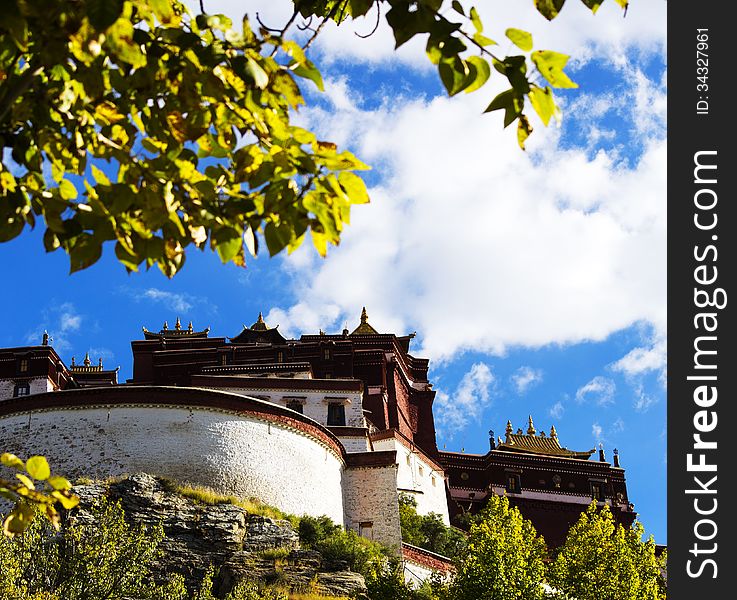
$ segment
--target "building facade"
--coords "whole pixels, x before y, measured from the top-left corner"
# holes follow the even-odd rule
[[[593,499],[609,505],[620,522],[629,526],[635,517],[616,450],[611,464],[600,449],[597,460],[589,459],[595,451],[575,452],[560,446],[556,430],[537,432],[530,417],[525,434],[508,423],[504,439],[491,434],[489,451],[483,455],[438,451],[432,409],[435,393],[428,379],[428,361],[410,354],[412,335],[381,334],[371,326],[364,308],[357,328],[336,334],[303,335],[298,339],[286,339],[259,314],[257,321],[231,338],[217,337],[179,321],[156,332],[143,328],[143,339],[132,341],[133,377],[119,384],[116,372],[86,358],[67,367],[43,335],[42,345],[0,349],[0,435],[5,449],[23,455],[44,454],[66,475],[108,476],[143,471],[209,487],[223,493],[257,497],[290,513],[328,516],[367,537],[400,548],[398,498],[401,493],[415,497],[419,514],[438,513],[446,524],[464,521],[462,515],[479,511],[490,494],[506,494],[553,547],[559,545],[573,522]],[[406,548],[416,562],[424,555],[417,549]]]

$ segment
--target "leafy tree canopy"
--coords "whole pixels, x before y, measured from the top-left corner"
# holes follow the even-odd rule
[[[300,85],[323,86],[320,72],[307,56],[308,48],[327,20],[342,22],[374,11],[392,27],[397,48],[418,35],[425,41],[427,53],[449,95],[480,89],[494,72],[508,81],[510,87],[492,100],[486,111],[504,110],[504,126],[516,122],[521,147],[533,129],[525,112],[528,103],[546,124],[558,114],[551,88],[576,87],[564,71],[568,56],[546,49],[535,49],[531,33],[510,27],[505,33],[518,49],[514,56],[498,56],[475,8],[455,0],[293,0],[294,16],[280,29],[268,28],[245,17],[237,24],[222,14],[194,14],[177,0],[4,0],[0,36],[0,241],[9,241],[40,220],[46,225],[43,240],[47,252],[61,248],[69,254],[72,273],[98,261],[106,242],[113,244],[118,259],[129,271],[156,265],[170,278],[183,266],[187,247],[213,248],[224,262],[245,265],[247,251],[255,255],[261,238],[271,255],[296,249],[308,235],[320,254],[325,255],[328,244],[338,244],[352,205],[368,202],[367,190],[356,172],[368,167],[356,157],[291,122],[292,113],[305,102]],[[549,20],[555,18],[566,0],[533,0],[534,7]],[[295,31],[298,19],[317,23],[306,40]],[[594,13],[604,0],[581,0]],[[614,0],[625,8],[628,0]]]
[[[665,555],[660,559],[655,556],[655,544],[652,538],[644,542],[642,540],[644,529],[637,521],[631,529],[616,523],[608,505],[598,510],[594,501],[571,529],[550,570],[550,581],[554,587],[564,593],[566,598],[606,598],[612,600],[661,600],[666,597],[662,570],[665,563]]]
[[[417,501],[413,498],[404,494],[399,497],[399,510],[402,539],[405,542],[453,559],[461,555],[465,549],[466,541],[466,535],[459,530],[445,526],[440,515],[436,513],[431,513],[427,515],[418,515],[417,510]]]
[[[471,525],[466,551],[458,562],[456,575],[450,586],[450,598],[454,600],[537,600],[544,598],[545,565],[543,561],[546,554],[545,542],[537,534],[531,522],[523,518],[517,508],[511,507],[507,498],[491,495],[487,504]]]

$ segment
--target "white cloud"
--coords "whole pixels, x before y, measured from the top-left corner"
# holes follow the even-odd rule
[[[600,406],[605,406],[614,402],[614,394],[616,390],[616,384],[610,379],[600,376],[596,376],[586,384],[578,389],[575,396],[576,401],[580,403],[591,401]]]
[[[62,332],[78,331],[81,325],[83,317],[79,314],[74,312],[73,305],[66,303],[61,306],[62,312],[59,318],[59,330]]]
[[[528,366],[522,366],[512,375],[511,380],[518,394],[522,395],[530,388],[540,383],[544,377],[541,369],[534,369]]]
[[[635,388],[635,395],[633,405],[636,411],[641,412],[647,411],[651,406],[657,402],[657,398],[646,393],[643,386],[640,385]]]
[[[174,293],[161,290],[154,288],[149,288],[142,292],[141,297],[152,301],[162,303],[174,312],[181,313],[188,311],[193,307],[192,298],[186,294]]]
[[[603,429],[602,428],[599,424],[598,422],[592,424],[592,435],[597,442],[601,442],[602,438]]]
[[[611,431],[614,433],[619,433],[625,430],[625,424],[622,418],[618,417],[614,422],[611,427]]]
[[[656,371],[660,371],[661,379],[665,384],[664,372],[666,367],[667,353],[667,348],[665,336],[663,331],[656,331],[653,336],[645,340],[645,345],[633,349],[620,359],[609,366],[613,371],[622,373],[627,377],[631,379],[635,379],[650,372]]]
[[[476,363],[464,375],[458,385],[454,394],[450,395],[442,390],[437,392],[434,404],[437,425],[439,430],[450,437],[455,433],[465,428],[468,423],[481,415],[485,407],[489,405],[491,400],[490,391],[495,379],[491,370],[485,363]]]
[[[552,407],[551,406],[548,412],[550,416],[556,419],[560,419],[565,411],[564,406],[561,401],[557,401]]]

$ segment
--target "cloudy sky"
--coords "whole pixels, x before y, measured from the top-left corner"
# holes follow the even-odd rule
[[[431,359],[431,378],[437,391],[435,412],[440,448],[485,453],[490,428],[502,435],[507,418],[521,428],[531,413],[539,430],[555,424],[563,444],[578,451],[603,443],[609,457],[616,446],[626,470],[630,495],[648,532],[665,544],[665,372],[666,268],[665,1],[633,0],[625,19],[614,1],[610,0],[593,16],[579,3],[569,0],[561,16],[550,25],[532,9],[532,2],[483,2],[479,8],[488,35],[501,42],[506,26],[531,30],[537,46],[571,54],[569,71],[581,88],[558,95],[564,114],[561,125],[546,128],[536,120],[526,153],[518,149],[513,128],[503,130],[500,113],[480,114],[502,85],[493,78],[482,90],[448,99],[418,42],[394,52],[391,32],[383,25],[368,40],[356,37],[373,29],[375,16],[339,27],[327,27],[311,50],[327,81],[324,95],[304,87],[310,102],[295,118],[373,165],[366,177],[373,203],[355,208],[341,245],[324,260],[305,247],[289,257],[253,259],[245,270],[221,265],[215,255],[191,254],[184,270],[170,282],[156,272],[126,275],[109,251],[95,267],[70,277],[65,255],[44,255],[39,232],[0,246],[0,267],[11,292],[2,296],[8,321],[0,333],[2,346],[37,343],[46,328],[65,361],[88,352],[121,369],[121,379],[131,376],[130,340],[140,337],[141,325],[155,330],[178,315],[198,328],[210,325],[214,334],[234,336],[262,310],[268,323],[288,335],[353,328],[364,305],[375,328],[383,332],[416,333],[412,353]],[[244,10],[275,28],[291,15],[289,2],[208,1],[205,7],[240,19]],[[514,52],[504,41],[501,52]]]

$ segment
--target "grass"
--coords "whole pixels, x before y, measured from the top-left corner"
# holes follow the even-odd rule
[[[257,553],[258,557],[267,560],[272,560],[276,562],[281,561],[287,558],[291,551],[290,548],[281,547],[279,548],[271,548],[263,550]]]
[[[229,504],[240,507],[250,514],[278,520],[288,520],[293,523],[298,522],[298,518],[283,512],[277,508],[264,503],[254,497],[245,499],[232,495],[222,495],[209,488],[202,486],[185,485],[166,479],[159,480],[167,491],[175,493],[199,503],[209,505]]]

